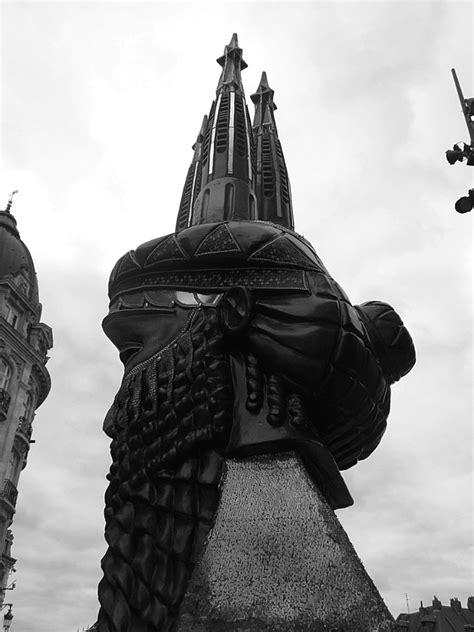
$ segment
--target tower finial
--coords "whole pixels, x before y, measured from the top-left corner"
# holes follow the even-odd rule
[[[250,96],[255,106],[255,114],[253,126],[253,135],[256,148],[256,185],[255,190],[257,197],[259,213],[259,219],[281,225],[294,230],[294,225],[290,185],[287,170],[274,116],[276,106],[273,101],[274,92],[269,86],[266,72],[263,72],[256,92]]]
[[[257,219],[256,198],[254,188],[255,177],[253,159],[253,140],[250,120],[241,79],[241,69],[248,67],[242,58],[242,50],[238,45],[237,34],[233,34],[229,45],[225,46],[224,55],[216,61],[223,67],[216,92],[216,99],[212,104],[208,119],[202,127],[200,135],[201,140],[194,146],[195,154],[189,170],[183,191],[176,229],[176,233],[193,225],[224,221]]]
[[[255,106],[255,113],[253,127],[255,128],[265,124],[273,124],[276,130],[276,125],[273,113],[277,108],[276,104],[273,101],[274,91],[269,87],[267,76],[265,71],[263,71],[259,85],[255,93],[250,97]]]
[[[224,54],[216,60],[223,68],[216,92],[218,96],[225,88],[230,90],[243,92],[243,87],[241,77],[241,70],[247,68],[247,64],[242,57],[243,52],[238,43],[238,38],[236,33],[234,33],[229,44],[225,46]]]
[[[10,194],[7,205],[5,209],[5,212],[10,213],[10,211],[13,201],[13,196],[18,193],[18,190],[15,190]]]

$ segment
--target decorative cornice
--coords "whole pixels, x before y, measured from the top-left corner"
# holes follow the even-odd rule
[[[38,399],[36,403],[36,409],[40,406],[49,394],[51,387],[51,381],[49,373],[43,364],[36,363],[32,367],[32,373],[37,379],[38,386],[39,390],[38,395]]]
[[[1,277],[0,282],[0,287],[5,286],[9,288],[14,294],[14,298],[23,304],[25,308],[32,312],[35,315],[40,304],[32,300],[24,294],[16,284],[13,279],[16,278],[12,275]],[[27,279],[30,284],[31,280]]]
[[[46,374],[45,381],[50,384],[50,379],[49,374],[45,366],[45,358],[38,352],[32,346],[22,335],[10,326],[7,327],[8,323],[4,319],[0,317],[0,337],[2,337],[5,343],[2,351],[7,354],[14,354],[33,366],[43,367],[39,371]]]
[[[14,558],[4,553],[1,554],[0,562],[5,568],[12,569],[17,560]]]

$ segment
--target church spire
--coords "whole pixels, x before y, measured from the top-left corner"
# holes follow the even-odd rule
[[[231,220],[248,220],[257,219],[256,197],[254,190],[253,142],[250,120],[241,79],[241,71],[248,66],[242,58],[242,50],[239,46],[237,35],[233,34],[230,43],[225,47],[223,55],[216,60],[223,67],[216,91],[216,98],[212,104],[208,119],[200,134],[201,138],[198,159],[194,155],[185,184],[176,228],[177,232],[192,225]]]
[[[255,106],[253,129],[254,142],[256,149],[256,190],[259,212],[259,219],[281,225],[294,230],[294,225],[290,185],[286,166],[275,120],[274,112],[277,108],[273,101],[274,91],[270,88],[265,71],[263,73],[257,91],[250,96]]]
[[[189,168],[184,187],[177,219],[175,231],[179,232],[190,225],[192,209],[195,201],[200,189],[202,171],[201,170],[202,147],[205,136],[208,123],[208,117],[204,116],[200,130],[196,141],[192,147],[194,151],[193,159]]]

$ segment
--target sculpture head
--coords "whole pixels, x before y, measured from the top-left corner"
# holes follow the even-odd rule
[[[121,258],[114,269],[109,286],[110,312],[104,321],[104,329],[119,350],[125,369],[122,391],[130,392],[130,381],[142,385],[141,373],[154,377],[159,372],[168,373],[180,360],[187,368],[187,389],[193,389],[195,353],[193,336],[215,339],[206,365],[211,367],[216,352],[222,357],[220,380],[227,395],[226,418],[214,431],[208,428],[205,441],[215,442],[222,451],[265,450],[281,441],[303,436],[320,442],[328,447],[340,468],[350,467],[373,451],[385,430],[390,400],[389,385],[409,371],[414,362],[413,344],[400,319],[390,306],[378,302],[353,307],[341,288],[332,278],[309,243],[291,230],[261,222],[240,221],[198,225],[147,243]],[[261,427],[260,437],[243,437],[242,418],[251,414],[264,416],[269,428]],[[106,427],[110,434],[118,413],[115,405],[107,418]],[[148,392],[156,387],[148,383]],[[168,387],[167,397],[173,397]]]
[[[235,34],[218,63],[223,67],[216,99],[202,125],[184,187],[175,233],[150,241],[123,256],[112,271],[109,288],[110,312],[103,324],[107,334],[117,346],[126,369],[120,394],[106,419],[105,430],[113,436],[115,427],[128,415],[144,411],[136,393],[156,393],[156,375],[174,376],[174,366],[181,361],[184,373],[178,384],[187,386],[188,393],[194,393],[198,371],[193,368],[196,356],[202,361],[203,348],[195,355],[196,340],[213,338],[212,351],[205,364],[211,370],[213,353],[221,354],[219,379],[227,383],[218,392],[234,393],[226,401],[226,420],[214,425],[212,410],[192,422],[194,440],[200,445],[206,442],[229,455],[293,447],[299,441],[300,451],[317,444],[323,446],[339,468],[348,468],[372,452],[385,430],[390,398],[389,385],[407,372],[414,363],[414,349],[409,334],[391,307],[378,302],[355,307],[330,275],[309,242],[294,231],[290,184],[275,122],[273,94],[264,72],[256,93],[251,96],[257,110],[251,127],[240,74],[246,66]],[[154,407],[167,406],[174,395],[169,383],[165,395]],[[345,498],[329,499],[332,505],[342,506],[351,502],[347,492]],[[199,381],[209,381],[209,375],[199,374]]]

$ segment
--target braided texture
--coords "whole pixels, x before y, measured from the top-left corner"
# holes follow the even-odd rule
[[[326,273],[307,272],[306,276],[310,292],[306,295],[296,295],[280,298],[261,294],[257,296],[254,316],[250,324],[248,337],[250,350],[261,362],[269,409],[268,422],[275,426],[285,423],[285,416],[288,411],[293,427],[304,428],[327,445],[340,469],[347,469],[371,454],[379,443],[385,430],[390,407],[390,383],[405,373],[413,366],[415,359],[413,343],[399,316],[386,304],[376,302],[354,307],[337,283]],[[263,399],[262,379],[255,380],[256,371],[251,367],[248,371],[251,375],[253,407],[246,406],[251,413]]]
[[[104,576],[99,585],[100,610],[97,627],[98,632],[161,632],[173,630],[180,605],[195,561],[212,525],[219,500],[219,486],[223,463],[222,459],[210,446],[218,447],[226,443],[231,421],[233,396],[228,357],[223,354],[214,309],[203,313],[197,311],[193,326],[166,351],[133,370],[124,380],[111,409],[112,463],[105,500],[106,538],[108,549],[102,561]]]

